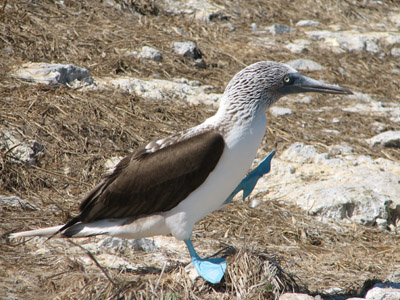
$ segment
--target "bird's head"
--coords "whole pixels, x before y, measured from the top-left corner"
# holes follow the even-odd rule
[[[224,96],[229,101],[239,104],[238,103],[261,106],[267,108],[275,102],[281,97],[285,95],[299,93],[314,92],[336,94],[353,94],[350,90],[334,85],[327,84],[313,79],[301,74],[291,67],[282,63],[268,61],[264,61],[250,65],[235,75],[226,88]]]

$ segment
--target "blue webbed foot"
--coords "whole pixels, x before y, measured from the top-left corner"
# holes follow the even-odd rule
[[[225,271],[227,267],[226,258],[203,258],[205,259],[200,258],[196,252],[190,239],[186,239],[185,242],[191,256],[193,265],[200,276],[210,283],[215,284],[219,283],[222,279],[224,275]]]
[[[270,171],[271,167],[271,161],[275,153],[274,149],[261,163],[244,178],[230,195],[224,202],[224,204],[230,203],[235,195],[243,189],[243,199],[250,195],[256,185],[258,181],[262,176]]]
[[[196,258],[192,258],[193,265],[194,265],[199,275],[207,281],[213,284],[219,283],[222,279],[224,275],[225,271],[227,267],[226,258],[212,258],[206,259]]]

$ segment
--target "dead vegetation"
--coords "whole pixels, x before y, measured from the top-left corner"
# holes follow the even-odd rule
[[[197,224],[194,233],[195,242],[207,255],[227,245],[230,262],[225,281],[214,287],[201,280],[191,282],[180,263],[169,269],[146,269],[142,273],[123,270],[106,270],[115,284],[110,282],[97,267],[89,268],[70,258],[61,249],[54,247],[51,256],[33,252],[30,242],[22,244],[10,243],[5,236],[11,231],[62,224],[75,214],[81,198],[101,177],[105,160],[113,156],[121,156],[150,140],[195,125],[214,113],[210,107],[169,102],[149,102],[132,95],[117,92],[72,90],[66,87],[34,85],[9,77],[11,69],[25,61],[70,63],[89,69],[93,77],[127,75],[143,78],[156,74],[162,78],[184,77],[215,86],[217,92],[221,92],[234,73],[250,63],[261,60],[287,61],[298,57],[281,49],[269,49],[248,45],[252,38],[250,24],[255,21],[260,27],[278,23],[292,25],[302,19],[315,19],[324,24],[338,24],[344,28],[359,26],[368,29],[370,23],[379,22],[392,8],[399,8],[397,1],[362,6],[362,1],[259,1],[252,3],[245,1],[229,2],[228,16],[237,29],[231,33],[220,19],[207,25],[198,23],[184,16],[172,16],[161,9],[155,1],[117,1],[123,9],[112,7],[103,1],[7,1],[0,13],[0,128],[17,130],[25,139],[35,139],[45,146],[44,155],[35,166],[10,163],[8,151],[2,152],[0,158],[0,194],[15,195],[38,206],[39,210],[1,207],[0,278],[0,293],[14,299],[230,299],[271,299],[283,290],[304,289],[317,293],[331,287],[341,287],[346,295],[358,294],[366,279],[383,279],[400,267],[399,237],[394,234],[356,225],[327,224],[319,222],[298,209],[264,195],[262,204],[254,209],[239,200]],[[376,121],[387,123],[389,129],[398,129],[399,125],[385,119],[345,112],[335,108],[346,104],[344,99],[321,96],[310,104],[287,103],[294,115],[270,119],[263,150],[277,149],[278,153],[296,141],[313,144],[321,150],[332,144],[349,143],[358,153],[400,161],[400,152],[396,149],[370,150],[362,140],[373,135],[371,124]],[[300,56],[321,62],[326,68],[312,76],[374,95],[381,101],[398,101],[400,76],[386,71],[399,66],[389,55],[379,60],[371,54],[328,54],[314,49]],[[170,43],[183,40],[196,41],[204,54],[207,67],[199,70],[187,60],[176,57]],[[146,45],[155,47],[163,52],[164,62],[141,61],[123,54]],[[130,253],[125,255],[133,262],[153,253]],[[327,135],[321,129],[339,129],[342,135]],[[333,108],[328,112],[314,112],[320,106]],[[347,71],[346,78],[337,71],[338,64]],[[341,118],[340,126],[329,123],[332,118]],[[275,284],[269,279],[275,271],[278,275]],[[225,0],[217,0],[218,5],[226,6]],[[276,36],[277,43],[288,37]]]

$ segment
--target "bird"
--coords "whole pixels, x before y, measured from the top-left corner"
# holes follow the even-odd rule
[[[191,236],[194,225],[200,220],[231,201],[236,193],[243,191],[243,197],[249,195],[260,177],[269,172],[274,150],[251,172],[246,176],[256,155],[265,134],[267,126],[266,110],[282,97],[291,94],[311,92],[348,95],[353,93],[345,88],[315,80],[300,73],[290,66],[280,62],[262,61],[250,65],[241,70],[230,81],[221,97],[219,107],[215,114],[196,126],[151,142],[122,159],[117,165],[112,173],[103,178],[83,199],[79,208],[79,214],[63,225],[10,234],[12,238],[35,236],[57,236],[69,238],[105,235],[130,239],[172,234],[177,240],[184,241],[189,251],[193,263],[199,275],[209,282],[214,284],[222,281],[227,265],[225,258],[200,258],[192,245]]]

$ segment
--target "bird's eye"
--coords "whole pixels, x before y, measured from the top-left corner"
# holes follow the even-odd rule
[[[287,75],[285,76],[284,76],[283,80],[284,84],[289,84],[293,83],[293,78]]]

